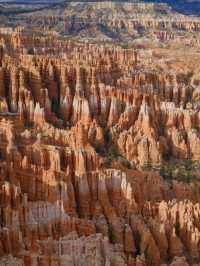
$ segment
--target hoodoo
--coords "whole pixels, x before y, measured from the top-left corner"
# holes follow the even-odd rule
[[[0,7],[0,207],[0,265],[36,266],[200,266],[200,63],[200,17],[187,15],[185,9],[175,4],[146,3],[141,1],[86,2],[65,2],[54,0],[50,4],[45,1],[40,3],[3,3]],[[194,6],[185,0],[185,6]],[[194,12],[191,7],[187,13]]]

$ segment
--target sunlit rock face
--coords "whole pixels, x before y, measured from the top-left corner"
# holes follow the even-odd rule
[[[159,35],[157,43],[132,45],[126,49],[114,44],[79,43],[72,40],[63,40],[50,33],[38,33],[19,28],[13,30],[6,28],[0,30],[0,265],[39,266],[87,266],[169,266],[200,265],[199,247],[200,243],[200,183],[196,181],[185,183],[181,178],[166,180],[166,174],[158,170],[162,166],[187,160],[196,162],[200,160],[200,70],[199,41],[199,20],[183,17],[183,20],[174,22],[152,19],[144,22],[139,15],[138,20],[133,23],[123,19],[112,23],[113,28],[135,30],[150,29]],[[155,5],[142,5],[137,7],[142,12],[155,10]],[[45,23],[55,23],[60,18],[51,16]],[[133,13],[132,6],[127,4],[124,8],[129,15]],[[95,4],[95,12],[103,8],[104,4]],[[115,10],[117,5],[107,4],[106,8]],[[187,165],[188,175],[191,175],[190,165]],[[159,31],[168,27],[170,31]],[[181,32],[182,39],[176,36]],[[151,34],[146,37],[153,38]]]

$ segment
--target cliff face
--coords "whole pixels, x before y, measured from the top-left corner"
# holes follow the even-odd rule
[[[187,184],[173,180],[168,182],[155,171],[141,171],[148,165],[155,167],[166,163],[167,159],[182,160],[189,158],[195,161],[200,160],[199,109],[199,54],[195,53],[197,60],[191,57],[191,49],[186,55],[181,48],[172,53],[164,49],[123,49],[118,46],[83,44],[60,40],[54,36],[37,36],[31,35],[21,29],[9,32],[5,29],[0,34],[0,204],[0,264],[36,266],[76,265],[149,266],[169,265],[173,266],[196,265],[200,264],[199,245],[200,186],[198,182]]]

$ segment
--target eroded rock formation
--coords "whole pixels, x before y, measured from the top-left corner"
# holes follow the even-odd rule
[[[200,186],[198,182],[186,183],[173,180],[167,181],[156,171],[143,169],[148,165],[154,168],[166,163],[169,159],[184,160],[189,158],[195,161],[200,161],[200,142],[199,65],[199,61],[191,57],[190,50],[186,56],[180,46],[172,55],[172,47],[154,48],[137,47],[125,49],[118,46],[89,44],[80,44],[46,35],[42,36],[32,35],[20,28],[12,31],[4,29],[0,33],[0,217],[0,265],[7,265],[44,266],[71,265],[153,266],[166,265],[176,266],[191,265],[200,265],[200,228],[199,224],[200,210]],[[199,30],[199,23],[187,24],[178,22],[169,25],[179,29],[184,27],[188,31]],[[160,26],[154,22],[154,26],[149,22],[145,25],[154,29]],[[118,24],[123,28],[123,21]]]

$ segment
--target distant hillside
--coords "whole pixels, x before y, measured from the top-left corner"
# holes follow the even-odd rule
[[[182,14],[182,12],[178,12],[176,7],[168,3],[158,3],[158,1],[151,2],[147,0],[146,2],[142,1],[137,2],[129,1],[78,1],[66,1],[59,3],[50,4],[47,6],[44,5],[36,10],[35,6],[33,11],[27,9],[20,13],[19,9],[10,12],[10,16],[7,16],[8,20],[5,26],[21,26],[27,29],[38,30],[42,32],[55,33],[65,38],[75,38],[82,41],[91,41],[110,42],[131,43],[134,41],[145,43],[147,39],[152,43],[161,40],[171,40],[180,37],[184,34],[196,34],[200,27],[200,21],[198,17],[194,18]]]
[[[163,3],[163,2],[168,4],[171,5],[172,8],[177,11],[188,15],[200,15],[200,0],[143,0],[146,2]]]
[[[133,3],[137,2],[139,3],[143,2],[152,3],[166,3],[170,5],[175,11],[180,12],[187,15],[200,15],[200,0],[141,0],[143,1],[137,0],[112,0],[108,2],[126,2]],[[0,0],[0,3],[2,3],[12,8],[12,5],[22,5],[33,6],[33,10],[35,9],[34,6],[39,5],[54,5],[58,4],[59,5],[64,3],[87,2],[105,2],[101,0],[99,1],[92,0],[88,1],[89,0],[76,1],[64,0],[66,1],[60,0]],[[20,10],[23,9],[19,7],[18,9],[17,7],[16,13],[23,13],[24,10]]]
[[[129,43],[136,40],[142,43],[148,39],[151,42],[161,40],[170,40],[179,37],[180,39],[183,34],[195,34],[199,31],[200,19],[196,16],[200,16],[200,1],[177,0],[179,1],[169,0],[119,1],[69,1],[51,0],[47,5],[47,0],[38,0],[34,1],[22,0],[15,0],[27,2],[25,4],[1,3],[0,10],[0,14],[6,16],[3,19],[3,26],[15,27],[16,26],[21,26],[27,29],[38,30],[42,32],[55,33],[65,38],[75,38],[84,41],[111,41]],[[44,4],[38,4],[39,1]]]

